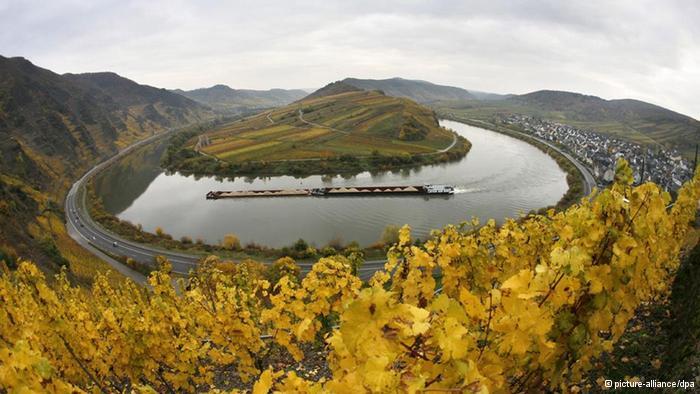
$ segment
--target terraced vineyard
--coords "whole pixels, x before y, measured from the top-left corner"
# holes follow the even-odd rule
[[[452,133],[440,127],[432,111],[409,100],[386,96],[376,91],[356,91],[309,99],[257,115],[245,121],[230,124],[208,133],[203,137],[190,140],[187,147],[221,160],[234,163],[261,160],[269,161],[330,158],[345,155],[361,156],[378,155],[394,156],[398,155],[427,154],[449,147],[455,138]]]

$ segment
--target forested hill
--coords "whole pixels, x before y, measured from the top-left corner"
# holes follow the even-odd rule
[[[36,248],[36,242],[54,230],[43,228],[42,224],[50,223],[48,216],[59,218],[62,198],[72,181],[95,163],[137,140],[169,128],[205,119],[213,115],[210,109],[193,101],[162,89],[141,85],[112,73],[61,75],[36,66],[24,58],[8,58],[0,56],[0,221],[4,223],[0,236],[0,252],[24,255],[25,251],[38,261],[45,261],[41,252],[52,248]]]
[[[218,111],[225,113],[236,113],[245,112],[257,109],[268,108],[286,105],[302,98],[307,95],[306,91],[298,89],[293,89],[289,90],[283,89],[259,90],[239,89],[234,89],[225,85],[220,84],[207,88],[203,88],[186,91],[180,89],[172,91],[191,99],[207,105]]]

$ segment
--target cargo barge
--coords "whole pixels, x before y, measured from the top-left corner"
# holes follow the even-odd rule
[[[423,185],[421,186],[389,186],[345,187],[329,187],[305,189],[252,190],[230,191],[211,191],[206,194],[206,199],[212,200],[230,198],[265,197],[284,197],[305,196],[320,197],[343,196],[354,196],[361,195],[365,196],[380,195],[449,195],[454,194],[455,187],[451,185]]]

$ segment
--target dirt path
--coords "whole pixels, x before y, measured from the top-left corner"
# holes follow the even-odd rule
[[[316,127],[324,128],[337,132],[347,135],[351,134],[350,133],[350,132],[345,131],[333,128],[333,127],[328,126],[311,122],[304,119],[303,117],[303,113],[301,109],[299,109],[299,114],[298,116],[300,121],[311,126]]]

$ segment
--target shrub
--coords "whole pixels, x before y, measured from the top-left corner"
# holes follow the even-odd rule
[[[239,240],[238,236],[232,233],[231,233],[224,235],[224,239],[222,242],[222,247],[229,250],[240,250],[241,248],[240,240]]]
[[[297,252],[305,252],[309,247],[308,243],[304,240],[300,238],[292,245],[292,249],[296,251]]]
[[[331,246],[325,246],[320,252],[323,257],[328,257],[333,256],[338,254],[337,250],[333,247]]]
[[[301,273],[300,267],[296,264],[295,260],[290,257],[282,257],[269,266],[266,272],[265,277],[270,283],[273,286],[279,282],[282,277],[289,277],[293,282],[298,282]]]
[[[39,241],[39,245],[43,251],[53,262],[62,267],[68,267],[70,263],[61,253],[56,244],[53,238],[46,236]]]

